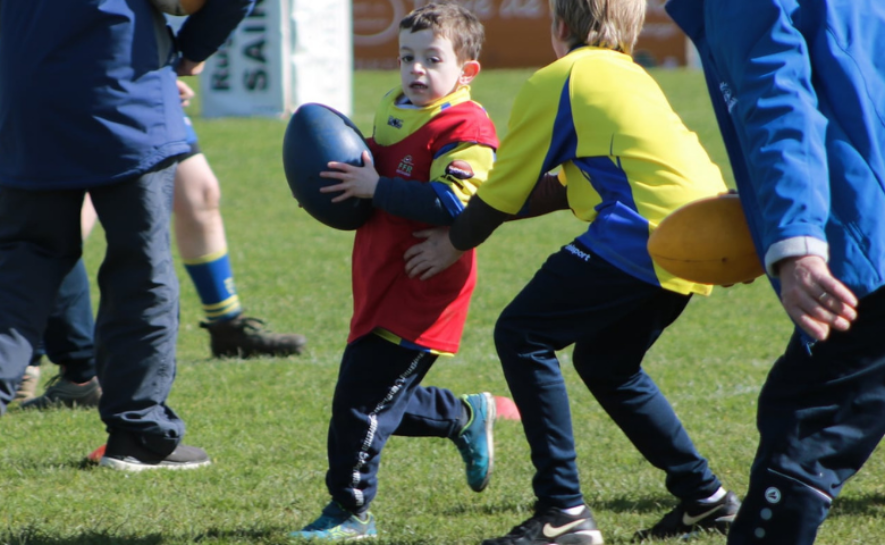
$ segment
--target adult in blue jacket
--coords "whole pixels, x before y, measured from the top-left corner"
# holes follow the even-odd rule
[[[728,538],[728,544],[810,544],[846,480],[858,471],[885,434],[885,257],[885,28],[885,2],[818,0],[670,0],[666,9],[697,45],[742,202],[761,258],[786,310],[797,326],[783,356],[774,364],[760,395],[757,421],[761,440],[751,472],[749,491]]]
[[[204,450],[180,444],[185,426],[166,401],[175,373],[178,290],[168,239],[176,158],[189,150],[173,65],[177,65],[179,74],[195,74],[250,10],[254,0],[211,0],[181,27],[176,46],[161,14],[149,0],[31,0],[0,3],[0,280],[0,414],[4,411],[40,338],[62,280],[81,256],[80,209],[87,191],[106,232],[107,250],[98,278],[101,295],[95,337],[98,376],[104,392],[98,409],[110,435],[102,465],[132,470],[160,467],[194,467],[210,463]]]

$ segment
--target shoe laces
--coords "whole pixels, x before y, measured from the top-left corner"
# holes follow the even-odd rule
[[[63,378],[61,374],[57,374],[48,380],[44,393],[44,397],[49,394],[54,390],[58,388]]]
[[[201,321],[199,325],[202,328],[211,330],[218,328],[223,327],[235,330],[247,331],[252,332],[257,332],[267,328],[265,326],[265,321],[259,318],[246,316],[239,316],[228,320],[212,322],[213,321]]]
[[[651,528],[652,531],[660,531],[664,529],[679,528],[683,526],[682,521],[683,516],[686,511],[685,506],[686,505],[680,504],[679,505],[664,515],[660,521]]]
[[[511,530],[506,537],[512,537],[516,538],[526,536],[534,536],[537,532],[538,528],[542,525],[542,519],[547,515],[556,510],[556,508],[550,507],[544,508],[540,508],[536,505],[534,514],[529,518],[513,528]]]
[[[322,531],[331,529],[344,523],[352,517],[359,518],[336,503],[332,502],[324,508],[319,518],[318,518],[303,529],[306,531]]]
[[[319,517],[319,518],[312,522],[304,528],[304,531],[321,531],[328,530],[343,523],[346,519],[341,519],[324,514]]]
[[[265,329],[265,322],[259,318],[253,317],[241,317],[238,321],[238,326],[244,330],[248,330],[252,332],[256,332]]]

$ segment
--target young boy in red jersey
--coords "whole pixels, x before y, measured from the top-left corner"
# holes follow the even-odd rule
[[[495,401],[489,393],[457,397],[446,389],[419,386],[422,379],[438,356],[457,352],[476,277],[475,253],[467,251],[456,264],[429,282],[408,278],[402,266],[402,254],[415,243],[413,233],[430,227],[451,224],[492,168],[497,141],[493,124],[482,107],[470,99],[469,84],[480,71],[478,59],[484,33],[480,20],[456,3],[427,5],[410,13],[400,22],[399,51],[401,86],[387,94],[377,110],[370,147],[375,161],[366,153],[364,168],[333,162],[324,176],[342,181],[324,190],[335,193],[334,202],[350,198],[371,198],[377,209],[367,223],[356,231],[353,254],[354,314],[334,396],[328,443],[329,470],[325,481],[332,499],[319,518],[291,536],[315,539],[353,539],[377,535],[374,519],[367,510],[376,492],[376,477],[382,448],[391,435],[448,437],[454,441],[466,463],[468,484],[477,492],[487,487],[493,460],[492,429],[495,418]]]

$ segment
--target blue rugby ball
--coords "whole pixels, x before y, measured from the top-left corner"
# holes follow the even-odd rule
[[[310,215],[327,226],[342,230],[355,230],[366,222],[374,210],[371,199],[350,198],[336,204],[331,201],[338,193],[320,193],[319,188],[339,184],[339,180],[319,177],[320,172],[329,170],[328,163],[333,161],[363,166],[362,153],[369,149],[359,129],[343,114],[327,106],[316,103],[308,103],[299,107],[289,121],[283,144],[283,160],[285,175],[293,196]]]

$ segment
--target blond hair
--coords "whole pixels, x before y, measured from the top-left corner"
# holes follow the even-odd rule
[[[632,54],[634,46],[639,36],[644,21],[646,9],[646,0],[549,0],[554,22],[562,21],[569,30],[574,45],[584,44],[616,50],[628,54]]]
[[[400,31],[407,30],[414,32],[430,29],[435,35],[442,36],[450,40],[459,61],[478,60],[484,38],[484,27],[477,17],[464,7],[455,2],[434,2],[414,10],[401,20],[399,27]]]

